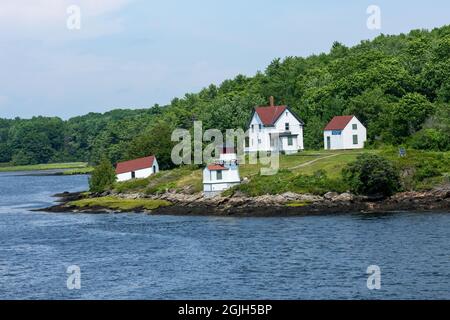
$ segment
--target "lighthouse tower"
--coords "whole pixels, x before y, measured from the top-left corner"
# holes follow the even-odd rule
[[[219,147],[218,151],[219,155],[219,159],[207,166],[203,171],[203,189],[205,197],[211,197],[219,194],[225,190],[234,186],[240,184],[239,166],[237,158],[237,154],[233,146],[224,145]]]

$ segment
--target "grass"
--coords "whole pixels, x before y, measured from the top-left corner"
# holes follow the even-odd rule
[[[18,166],[4,165],[0,166],[0,172],[4,172],[25,171],[38,171],[42,170],[63,169],[75,169],[80,170],[88,168],[88,164],[83,162],[73,162],[69,163],[58,163],[44,164],[28,165]]]
[[[289,207],[303,207],[311,204],[313,202],[307,201],[293,201],[286,203],[286,206]]]
[[[62,173],[62,175],[76,175],[89,174],[95,169],[92,167],[85,167],[83,168],[77,168],[65,170]]]
[[[407,150],[407,157],[399,158],[397,147],[372,150],[368,149],[364,150],[306,151],[291,155],[281,155],[277,174],[269,176],[260,175],[260,169],[270,165],[249,164],[248,156],[239,166],[241,178],[247,177],[249,181],[225,192],[224,195],[231,195],[238,190],[250,196],[255,196],[267,194],[278,194],[290,191],[298,193],[309,193],[322,195],[328,191],[345,192],[350,188],[342,178],[341,172],[348,164],[355,161],[359,154],[368,153],[378,154],[390,160],[398,169],[400,173],[404,190],[426,190],[449,181],[450,172],[450,152],[434,152]],[[169,190],[186,193],[194,193],[202,191],[202,170],[194,166],[186,166],[175,169],[160,172],[148,178],[133,180],[115,184],[115,191],[122,192],[140,192],[148,194],[160,194]]]
[[[147,194],[158,194],[163,193],[169,190],[184,191],[182,192],[193,193],[200,192],[202,189],[202,170],[192,166],[184,166],[173,170],[161,171],[145,179],[137,179],[121,182],[115,184],[114,190],[121,193],[128,192],[143,192]]]
[[[124,199],[115,197],[107,196],[108,197],[91,198],[83,199],[75,201],[69,202],[68,205],[74,206],[79,208],[94,207],[98,207],[107,208],[113,210],[121,210],[126,211],[138,209],[152,210],[156,209],[160,207],[170,206],[172,204],[169,202],[164,200],[142,199]]]

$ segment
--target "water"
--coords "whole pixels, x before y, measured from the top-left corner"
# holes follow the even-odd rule
[[[6,173],[0,175],[0,299],[262,299],[450,299],[450,213],[403,213],[379,215],[331,215],[288,218],[239,218],[152,216],[141,214],[91,215],[85,214],[62,214],[31,212],[30,209],[48,206],[55,200],[50,196],[56,192],[85,190],[88,179],[84,176],[22,176]],[[368,290],[366,269],[369,265],[378,265],[381,269],[381,290]],[[81,290],[67,290],[67,268],[70,264],[81,267]]]

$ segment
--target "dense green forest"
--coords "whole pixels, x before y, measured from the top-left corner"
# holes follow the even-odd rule
[[[244,128],[255,105],[267,104],[268,96],[274,96],[276,104],[288,104],[305,122],[305,147],[309,149],[322,148],[322,128],[335,115],[354,114],[367,126],[369,145],[375,147],[382,145],[407,145],[412,148],[444,151],[450,148],[450,25],[432,30],[414,30],[409,33],[394,36],[382,35],[371,41],[364,41],[350,49],[335,41],[329,53],[306,57],[290,57],[273,60],[264,72],[258,72],[252,78],[240,75],[231,80],[224,81],[220,86],[210,85],[199,92],[186,94],[183,98],[176,98],[167,106],[156,105],[148,109],[134,110],[115,110],[102,114],[92,113],[64,121],[58,118],[36,117],[29,119],[0,119],[0,161],[15,164],[28,164],[69,161],[88,161],[96,164],[104,154],[113,162],[153,153],[157,154],[162,168],[170,167],[171,133],[174,128],[191,128],[194,120],[203,120],[203,127],[223,129],[240,127]]]

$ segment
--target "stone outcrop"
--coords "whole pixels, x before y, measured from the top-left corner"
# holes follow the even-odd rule
[[[399,193],[387,199],[383,199],[357,196],[347,192],[341,194],[330,192],[322,196],[307,194],[298,194],[291,192],[278,195],[266,195],[255,197],[249,197],[242,194],[236,194],[230,197],[219,196],[213,197],[204,197],[202,193],[191,194],[171,192],[167,192],[159,195],[147,195],[143,193],[108,193],[107,195],[129,199],[138,199],[145,198],[166,200],[170,202],[172,206],[161,207],[151,212],[153,214],[184,215],[261,216],[285,216],[355,212],[377,212],[400,211],[450,211],[450,184],[430,191],[416,192],[407,192]],[[79,193],[74,194],[66,193],[57,195],[63,197],[62,204],[42,210],[55,212],[68,211],[74,210],[64,204],[69,201],[73,201],[83,196]],[[95,207],[97,213],[100,209]],[[105,213],[111,211],[105,209]]]

